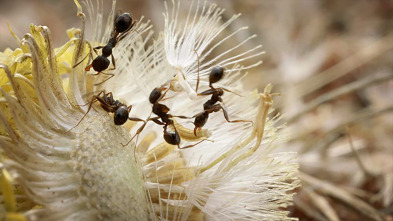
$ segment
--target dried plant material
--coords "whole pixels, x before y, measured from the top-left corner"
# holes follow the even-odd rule
[[[372,43],[358,52],[340,63],[309,79],[305,82],[298,86],[298,89],[300,96],[303,96],[310,93],[339,78],[343,76],[357,68],[371,61],[377,57],[382,55],[387,52],[393,48],[393,35],[388,35],[384,37],[376,40]]]
[[[384,184],[383,186],[380,194],[382,194],[383,199],[383,203],[385,207],[388,207],[392,205],[393,201],[393,171],[392,171],[383,175],[383,180]]]
[[[295,206],[305,213],[307,216],[319,221],[329,221],[324,216],[312,206],[310,204],[306,203],[298,196],[299,197],[295,197],[294,202],[295,202]],[[300,195],[301,196],[307,195],[305,194],[306,190],[304,190],[298,194]]]
[[[362,79],[359,80],[351,83],[342,87],[320,96],[309,103],[300,111],[293,116],[288,118],[288,123],[292,123],[294,121],[298,120],[298,118],[307,113],[313,110],[321,105],[325,103],[333,100],[348,93],[354,92],[356,90],[362,89],[372,85],[375,84],[381,83],[389,80],[393,78],[393,74],[384,74],[382,75],[376,75]]]
[[[346,191],[327,182],[319,180],[313,177],[303,173],[300,173],[299,176],[302,181],[313,187],[316,191],[334,198],[344,203],[348,206],[356,210],[360,213],[369,218],[373,220],[383,221],[383,219],[378,211],[368,204],[361,200],[353,196]]]
[[[310,191],[306,191],[305,194],[307,194],[311,201],[313,205],[314,205],[318,208],[321,213],[325,215],[328,220],[333,221],[338,221],[340,220],[337,214],[334,209],[333,209],[329,203],[326,198],[311,190]]]

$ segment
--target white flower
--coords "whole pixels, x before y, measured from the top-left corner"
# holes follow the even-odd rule
[[[109,16],[105,37],[101,38],[102,14],[90,1],[85,2],[93,24],[93,35],[85,42],[84,29],[85,16],[79,3],[75,0],[82,22],[82,30],[73,29],[69,31],[70,41],[57,50],[53,48],[49,29],[43,26],[31,26],[30,32],[20,42],[21,49],[3,52],[0,57],[0,75],[6,81],[1,81],[2,103],[0,111],[1,128],[2,179],[5,187],[10,187],[14,179],[23,191],[12,194],[11,190],[4,194],[4,207],[0,207],[0,211],[6,211],[6,217],[16,216],[33,220],[251,220],[290,220],[284,208],[291,203],[291,191],[299,185],[296,177],[297,165],[294,153],[275,153],[274,149],[287,139],[275,125],[276,118],[267,116],[272,111],[273,99],[272,87],[269,83],[262,94],[244,91],[240,83],[243,75],[241,71],[259,63],[244,67],[237,63],[262,54],[259,47],[231,56],[230,52],[244,44],[243,42],[209,60],[208,55],[223,42],[234,36],[236,32],[220,39],[219,35],[237,15],[220,25],[221,9],[207,3],[193,5],[183,26],[178,15],[181,2],[173,2],[174,8],[165,12],[166,28],[151,44],[146,43],[153,37],[149,24],[140,19],[128,35],[113,50],[116,63],[115,77],[94,88],[93,84],[103,80],[104,74],[94,78],[84,71],[84,66],[92,62],[87,59],[82,64],[74,66],[84,58],[89,48],[107,41],[114,20],[115,3]],[[162,126],[149,122],[141,134],[137,147],[133,142],[124,147],[139,126],[134,127],[130,122],[126,127],[114,125],[113,118],[97,105],[81,120],[88,108],[87,102],[100,91],[113,92],[114,98],[133,106],[130,115],[142,118],[149,115],[151,108],[148,97],[151,90],[164,84],[172,84],[164,102],[173,115],[193,116],[203,110],[203,104],[210,96],[195,96],[194,88],[199,70],[201,80],[199,91],[209,90],[208,74],[214,66],[226,67],[224,78],[213,86],[226,88],[243,96],[225,91],[222,104],[230,120],[254,121],[231,123],[227,122],[222,110],[210,114],[207,124],[195,136],[193,130],[194,126],[190,119],[179,119],[174,125],[182,138],[181,147],[208,139],[190,149],[182,150],[162,140]],[[21,199],[17,204],[25,206],[16,211],[13,199],[15,195]],[[184,91],[175,88],[178,81]]]

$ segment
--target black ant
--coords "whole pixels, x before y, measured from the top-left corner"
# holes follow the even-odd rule
[[[164,97],[168,91],[170,87],[161,86],[161,87],[153,89],[149,96],[149,100],[152,105],[153,103],[152,109],[152,113],[158,116],[153,118],[149,117],[132,138],[125,146],[132,141],[134,137],[141,133],[145,126],[148,121],[152,121],[159,125],[163,125],[164,132],[163,137],[165,141],[169,144],[173,145],[177,145],[179,149],[184,149],[192,147],[206,140],[206,139],[200,141],[194,144],[183,147],[180,146],[181,139],[172,119],[173,117],[177,117],[185,119],[190,119],[189,117],[181,116],[176,116],[169,114],[170,108],[163,104],[159,103],[159,102],[164,100]],[[173,132],[167,130],[168,126],[172,126],[174,130]]]
[[[102,54],[97,56],[92,62],[92,63],[85,68],[86,71],[89,71],[92,67],[97,73],[92,75],[98,75],[109,67],[110,63],[109,56],[111,56],[111,60],[113,65],[112,71],[116,69],[115,60],[112,53],[112,49],[116,46],[116,44],[126,36],[135,24],[135,20],[134,23],[131,16],[129,13],[123,13],[116,16],[114,23],[114,28],[110,38],[108,42],[105,46],[99,46],[93,48],[96,54],[98,54],[96,50],[102,49]],[[114,74],[107,73],[103,73],[111,76],[102,82],[96,85],[101,84],[113,77]],[[80,64],[86,57],[81,61],[81,62],[77,63],[74,67]]]
[[[78,123],[75,126],[68,130],[69,131],[78,126],[86,116],[88,114],[92,107],[93,103],[98,102],[96,101],[100,102],[101,107],[107,112],[112,113],[114,113],[114,121],[115,125],[122,125],[127,122],[127,120],[137,121],[141,121],[145,122],[144,120],[137,118],[129,117],[129,114],[132,108],[132,105],[128,106],[127,106],[118,100],[114,100],[112,92],[104,93],[106,92],[102,91],[96,95],[94,95],[91,101],[86,104],[81,106],[84,106],[88,104],[89,104],[88,110]],[[99,96],[102,95],[102,97]]]
[[[206,123],[209,117],[209,114],[222,110],[225,118],[227,122],[231,123],[240,122],[251,122],[253,121],[237,120],[230,120],[226,111],[221,105],[216,102],[222,102],[222,97],[224,93],[224,90],[229,92],[233,92],[224,88],[214,88],[212,84],[221,80],[224,74],[224,67],[214,67],[209,75],[209,85],[210,89],[198,94],[198,96],[212,95],[210,99],[203,104],[204,111],[201,112],[195,115],[194,125],[195,125],[194,131],[194,135],[196,136],[196,132],[202,128]]]

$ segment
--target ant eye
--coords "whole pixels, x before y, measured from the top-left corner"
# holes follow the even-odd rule
[[[214,67],[211,72],[209,76],[209,81],[210,83],[214,83],[218,81],[223,77],[224,73],[224,68],[222,67]]]
[[[122,106],[116,110],[114,114],[114,121],[115,125],[121,125],[125,123],[128,119],[129,113],[126,106]]]
[[[130,14],[128,13],[124,13],[120,15],[116,18],[115,24],[115,28],[117,32],[121,33],[127,30],[132,24],[132,19]]]

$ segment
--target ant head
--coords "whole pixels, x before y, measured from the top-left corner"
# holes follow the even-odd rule
[[[151,92],[149,96],[149,99],[150,103],[154,104],[154,103],[158,102],[162,95],[162,91],[166,89],[167,88],[160,87],[162,88],[154,88]]]
[[[127,122],[129,114],[128,109],[126,106],[120,106],[114,113],[114,121],[115,125],[122,125]]]
[[[181,140],[179,134],[176,132],[164,132],[164,136],[163,136],[166,142],[173,145],[179,145]]]
[[[102,56],[98,56],[93,60],[92,65],[93,69],[98,72],[100,72],[107,69],[108,68],[110,63],[109,59],[105,58],[107,57]]]
[[[210,84],[218,82],[223,77],[224,73],[224,68],[222,67],[216,66],[218,67],[214,67],[209,75],[209,82]]]
[[[121,33],[127,31],[131,26],[133,22],[132,19],[131,15],[128,13],[124,13],[117,16],[115,22],[115,28],[116,32]]]

